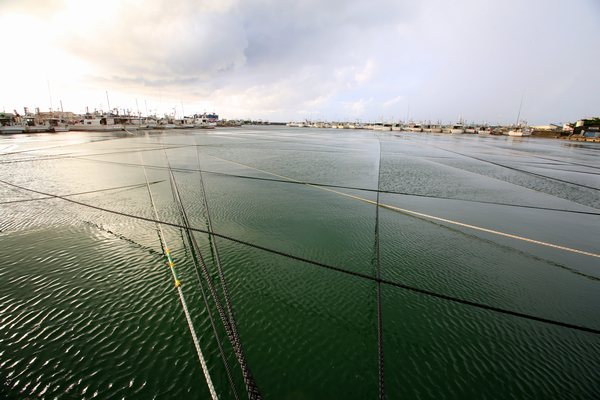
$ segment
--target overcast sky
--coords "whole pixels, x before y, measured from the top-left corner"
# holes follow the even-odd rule
[[[65,109],[77,112],[107,106],[106,90],[112,107],[168,112],[187,113],[215,111],[225,118],[249,117],[280,121],[296,119],[375,120],[406,119],[452,122],[462,117],[468,121],[509,123],[515,120],[523,96],[522,117],[533,124],[568,121],[600,113],[600,0],[391,0],[387,1],[295,0],[89,0],[0,0],[0,36],[2,40],[0,87],[0,110],[27,107],[57,108],[61,99]]]

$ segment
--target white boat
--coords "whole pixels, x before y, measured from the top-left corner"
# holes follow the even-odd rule
[[[6,134],[23,133],[24,131],[25,130],[23,126],[15,125],[3,125],[1,126],[0,127],[0,134]]]
[[[523,102],[523,97],[522,95],[521,99],[518,113],[515,126],[508,131],[508,136],[519,137],[527,136],[531,136],[531,131],[526,125],[526,121],[524,125],[520,123],[520,116],[522,108]]]
[[[479,127],[477,131],[477,134],[481,136],[488,136],[492,134],[492,129],[489,127]]]
[[[529,128],[520,126],[515,128],[508,131],[508,136],[518,137],[531,136],[531,131]]]
[[[59,132],[65,132],[69,131],[69,127],[68,126],[65,122],[58,118],[49,118],[48,121],[49,127],[49,131],[54,133]]]
[[[115,118],[108,114],[99,115],[97,114],[86,114],[83,120],[76,124],[72,125],[72,130],[79,131],[120,131],[124,130],[124,126],[121,124],[115,124]]]
[[[410,123],[409,123],[406,129],[407,131],[414,132],[422,132],[423,130],[422,126],[420,124]]]
[[[24,116],[23,115],[22,119],[24,123],[25,133],[37,133],[46,132],[50,130],[50,126],[46,124],[40,124],[41,121],[32,114],[28,114]]]
[[[465,133],[465,130],[464,125],[459,123],[460,124],[455,124],[453,125],[448,129],[449,133],[454,134],[461,134]]]

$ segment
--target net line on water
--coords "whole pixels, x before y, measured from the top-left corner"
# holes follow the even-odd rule
[[[544,246],[592,257],[600,258],[600,254],[585,251],[525,237],[478,226],[435,216],[406,209],[382,203],[379,203],[379,207],[385,208],[390,210],[395,211],[408,215],[446,223],[487,233],[493,234],[513,239]],[[312,187],[339,195],[357,200],[363,202],[376,205],[377,203],[372,200],[316,185],[306,184],[306,186]],[[211,155],[210,157],[248,168],[284,179],[301,183],[301,181],[288,177],[240,163]]]
[[[181,303],[187,323],[196,351],[212,400],[218,400],[218,397],[211,379],[206,362],[199,343],[196,333],[185,299],[181,286],[181,283],[178,278],[173,260],[162,230],[162,224],[156,223],[159,239],[164,253],[167,260],[169,269],[173,278],[175,287]],[[158,214],[153,197],[151,189],[149,184],[147,184],[148,193],[156,221],[159,220]],[[145,168],[143,170],[146,182],[148,183],[148,179]],[[140,155],[141,163],[143,164],[142,152]]]
[[[289,184],[296,185],[304,185],[351,190],[416,197],[458,201],[477,203],[502,206],[550,211],[579,214],[600,216],[600,212],[596,212],[573,210],[545,207],[518,204],[479,200],[467,199],[443,196],[432,195],[377,189],[338,185],[296,180],[267,178],[263,177],[255,177],[207,170],[176,167],[172,167],[174,171],[193,173],[203,173],[227,177]],[[88,161],[113,164],[134,167],[140,167],[140,164],[105,160],[99,160],[82,157],[75,157],[75,158]],[[155,169],[166,169],[166,167],[153,165],[145,165],[146,168]],[[591,206],[585,206],[592,208]]]
[[[223,320],[222,310],[220,307],[219,301],[209,276],[206,265],[199,247],[191,231],[188,217],[182,202],[181,198],[174,176],[171,170],[170,177],[171,190],[175,201],[178,207],[179,212],[185,227],[185,233],[189,244],[189,248],[194,267],[194,270],[208,317],[213,331],[219,352],[221,358],[225,368],[227,377],[235,398],[239,399],[230,367],[224,352],[222,344],[208,300],[200,275],[198,263],[200,263],[203,272],[209,289],[219,312],[222,322]],[[168,157],[166,162],[169,164]],[[227,326],[224,327],[227,331]]]
[[[132,189],[136,188],[145,187],[147,183],[142,183],[140,184],[136,184],[126,185],[108,188],[98,189],[88,191],[73,193],[58,195],[64,197],[69,197],[90,194],[123,189]],[[0,202],[0,205],[28,202],[35,201],[52,199],[57,198],[54,196],[45,196],[47,197],[28,199],[23,199]],[[153,181],[147,184],[152,185],[163,182],[163,179],[158,181]]]
[[[219,297],[213,284],[205,261],[199,246],[190,229],[191,228],[188,216],[182,201],[178,186],[173,171],[170,167],[170,162],[165,149],[165,156],[169,170],[171,186],[173,192],[184,223],[187,236],[190,243],[190,247],[197,257],[194,261],[198,261],[216,306],[218,313],[241,369],[248,396],[250,400],[257,400],[261,399],[260,392],[246,361],[236,324],[231,307],[231,303],[225,283],[224,276],[221,269],[220,262],[217,265],[221,286],[227,309],[227,316],[225,313]],[[195,265],[197,277],[201,286],[201,282],[197,266]],[[203,195],[205,195],[202,179],[201,184]],[[208,208],[206,203],[207,219],[209,220]],[[218,253],[216,253],[216,260],[219,260]],[[218,336],[216,330],[214,335]],[[206,302],[207,309],[209,308]]]
[[[243,377],[248,394],[250,400],[257,400],[261,399],[261,394],[253,376],[247,364],[240,338],[235,317],[231,303],[225,279],[215,238],[210,234],[214,231],[210,214],[210,209],[208,204],[208,200],[202,175],[202,173],[199,173],[199,178],[202,198],[208,224],[209,238],[215,261],[227,312],[229,320],[231,335],[231,339],[237,359],[242,369]],[[198,148],[196,152],[198,165],[198,169],[201,170],[200,158]]]
[[[390,191],[381,191],[384,193],[433,198],[473,202],[514,207],[537,209],[562,212],[592,215],[600,215],[600,213],[571,210],[567,210],[534,206],[520,205],[498,202],[464,199],[460,199],[449,197]],[[81,159],[98,162],[113,163],[117,164],[119,162],[89,159],[85,157],[120,154],[124,154],[141,151],[158,151],[164,149],[164,147],[154,149],[138,149],[114,152],[91,154],[80,156],[70,154],[62,156],[49,156],[46,158],[37,158],[0,161],[0,163],[9,163],[35,161],[43,161],[61,159]],[[495,163],[487,160],[479,159],[459,153],[454,153],[479,160],[479,161],[492,163],[505,168],[513,169],[520,172],[558,181],[563,183],[575,185],[594,190],[600,190],[596,188],[550,177],[543,175]],[[316,186],[333,187],[355,190],[370,191],[374,189],[346,187],[338,185],[330,185],[315,183],[295,181],[295,183],[312,185]],[[189,144],[182,144],[178,145],[174,144],[166,149],[206,146],[209,145]],[[242,178],[253,179],[265,179],[261,178],[238,176]],[[452,151],[440,147],[441,150],[452,152]],[[165,168],[156,166],[148,167],[151,168]],[[217,174],[217,172],[205,171],[208,173],[213,173]],[[121,163],[124,165],[130,164],[128,163]]]
[[[383,324],[382,317],[381,294],[381,271],[380,248],[380,209],[379,205],[380,197],[381,167],[382,158],[381,155],[381,141],[378,139],[378,146],[379,150],[378,159],[378,167],[377,188],[375,214],[375,243],[374,248],[375,252],[376,282],[377,325],[377,335],[378,357],[379,391],[379,400],[385,400],[384,377],[384,360],[383,337]]]
[[[86,156],[86,157],[93,156],[113,155],[118,154],[136,154],[140,152],[157,151],[163,150],[165,148],[162,147],[158,148],[137,148],[125,150],[117,151],[110,151],[102,153],[86,154],[82,155],[78,155],[75,153],[65,153],[57,155],[49,155],[41,157],[25,158],[4,160],[0,160],[0,164],[11,164],[23,162],[48,161],[63,159],[75,159],[79,157]],[[185,145],[167,147],[167,149],[172,149],[189,147],[191,146]]]
[[[215,232],[210,232],[205,229],[190,227],[191,231],[203,233],[235,243],[305,263],[310,265],[375,282],[379,281],[383,284],[431,297],[497,313],[565,328],[600,335],[600,329],[580,325],[551,319],[489,305],[448,295],[386,279],[378,279],[371,275],[348,270],[340,267],[313,260],[270,248]],[[161,225],[186,229],[183,225],[119,211],[97,206],[72,199],[58,196],[28,188],[5,181],[0,179],[0,183],[27,191],[58,198],[71,203],[92,209]]]
[[[433,146],[439,149],[455,154],[482,162],[497,166],[518,172],[559,182],[584,188],[596,191],[600,191],[600,188],[569,181],[545,175],[529,171],[514,167],[508,166],[503,164],[488,160],[458,152],[441,147],[437,146]]]

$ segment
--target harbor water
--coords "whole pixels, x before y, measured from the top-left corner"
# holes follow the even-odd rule
[[[178,130],[125,133],[71,133],[0,136],[0,398],[117,399],[160,399],[209,398],[209,393],[159,241],[144,176],[144,163],[160,221],[173,257],[216,391],[221,399],[247,398],[240,369],[221,326],[218,331],[234,383],[229,382],[203,300],[169,177],[171,166],[187,213],[210,270],[215,273],[200,178],[203,183],[229,294],[248,365],[264,399],[367,399],[379,397],[379,375],[377,279],[366,279],[381,274],[381,329],[385,398],[459,399],[512,398],[600,399],[600,210],[600,145],[543,139],[297,128],[267,126],[202,130]]]

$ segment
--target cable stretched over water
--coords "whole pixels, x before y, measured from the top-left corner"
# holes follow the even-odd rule
[[[156,223],[159,239],[165,255],[167,259],[169,268],[184,312],[188,327],[203,371],[211,396],[212,400],[218,400],[218,397],[211,379],[206,362],[199,343],[193,323],[190,316],[180,282],[176,273],[175,266],[162,230],[162,224]],[[159,220],[158,214],[148,180],[145,168],[143,170],[150,200],[154,213],[155,219]],[[140,158],[142,158],[142,154],[140,152]]]
[[[246,361],[233,312],[219,258],[213,238],[209,236],[213,250],[215,255],[221,286],[227,309],[227,316],[225,313],[219,297],[213,284],[206,264],[196,240],[191,233],[189,219],[183,204],[177,183],[165,149],[165,155],[169,169],[170,179],[173,191],[183,220],[186,227],[186,231],[191,248],[195,253],[200,264],[200,267],[204,275],[226,333],[231,344],[241,369],[248,396],[250,400],[261,400],[260,392]],[[205,197],[203,197],[206,206],[207,218],[210,221],[210,217]],[[201,178],[202,195],[205,196],[204,185]],[[209,232],[212,228],[212,225],[209,221]]]
[[[503,164],[480,158],[468,155],[438,146],[433,146],[439,149],[455,154],[460,155],[464,157],[473,159],[482,162],[505,168],[511,170],[534,176],[556,181],[559,182],[576,186],[596,191],[600,191],[600,188],[595,187],[577,183],[537,173],[509,166]]]
[[[296,185],[306,185],[368,192],[408,196],[446,200],[459,201],[502,206],[550,211],[579,214],[600,216],[600,212],[596,212],[573,210],[507,203],[481,200],[466,199],[444,196],[431,195],[397,191],[366,188],[349,186],[329,184],[306,181],[298,181],[286,179],[278,179],[261,177],[257,177],[198,169],[173,167],[173,171],[203,173],[225,177],[281,183]],[[105,163],[135,167],[140,167],[140,164],[103,160],[99,160],[83,157],[75,157],[75,158],[94,162]],[[145,165],[146,168],[159,169],[166,169],[166,167],[153,165]]]
[[[146,183],[140,184],[125,185],[121,186],[108,188],[92,190],[83,192],[73,193],[60,195],[58,196],[64,197],[68,197],[89,194],[122,189],[136,188],[141,187],[146,187]],[[47,196],[47,197],[28,199],[23,199],[15,200],[0,202],[0,205],[18,203],[35,201],[46,200],[56,198],[55,196]],[[157,181],[149,182],[149,185],[153,185],[164,181],[162,180]]]
[[[209,307],[208,297],[205,292],[199,270],[199,265],[203,272],[208,287],[217,308],[225,329],[227,333],[229,327],[224,320],[224,315],[220,301],[213,286],[203,255],[190,227],[188,216],[183,204],[175,177],[172,170],[169,169],[171,189],[181,217],[185,227],[185,231],[193,261],[194,269],[198,282],[203,300],[215,338],[219,352],[225,368],[227,377],[233,392],[235,398],[239,399],[232,375],[221,341],[210,306]],[[169,160],[165,150],[165,156],[167,161],[167,165],[171,166]]]
[[[235,243],[305,263],[314,266],[363,279],[375,282],[379,281],[383,284],[439,299],[448,301],[502,314],[574,330],[600,335],[600,329],[559,321],[493,306],[447,295],[385,279],[378,279],[370,275],[352,271],[339,267],[298,256],[252,243],[226,235],[213,232],[212,233],[205,229],[190,227],[189,230],[211,235]],[[183,225],[123,212],[93,205],[72,199],[51,194],[33,189],[27,188],[0,179],[0,183],[27,191],[58,198],[68,202],[92,209],[139,220],[172,227],[186,229]]]
[[[254,378],[247,364],[237,327],[237,325],[226,283],[215,238],[209,234],[210,243],[214,256],[215,263],[220,281],[226,308],[228,316],[231,333],[231,339],[237,359],[242,369],[243,377],[247,392],[250,400],[260,400],[262,397]],[[208,226],[208,230],[210,233],[214,232],[207,196],[201,171],[199,174],[201,193],[206,214]],[[196,152],[198,165],[198,169],[201,170],[199,152],[198,147]]]
[[[435,216],[406,209],[382,203],[379,203],[377,207],[382,207],[394,211],[417,217],[434,220],[483,232],[497,235],[530,243],[536,244],[583,255],[600,258],[600,254],[585,251],[529,238],[499,231],[481,227]],[[306,186],[312,187],[371,204],[377,205],[377,203],[372,200],[320,186],[310,184],[306,184]],[[268,174],[284,179],[300,183],[302,182],[295,179],[253,167],[233,161],[210,155],[210,157],[231,163]]]
[[[35,157],[15,159],[4,160],[0,160],[0,164],[10,164],[23,162],[44,161],[48,161],[60,159],[75,159],[78,157],[100,156],[105,155],[123,154],[144,152],[151,151],[159,151],[165,149],[162,147],[160,148],[139,148],[108,152],[100,153],[79,155],[79,156],[74,153],[65,153],[57,155],[49,155],[42,157]],[[168,149],[173,149],[177,148],[190,147],[186,145],[182,145],[180,146],[174,146],[166,148]]]
[[[378,356],[379,390],[379,400],[385,400],[384,379],[384,360],[383,337],[382,307],[381,304],[381,273],[380,250],[380,224],[379,211],[380,191],[379,191],[381,179],[381,141],[378,141],[379,148],[377,190],[375,213],[375,243],[374,247],[375,253],[376,279],[377,277],[376,288],[377,318],[377,334]]]

